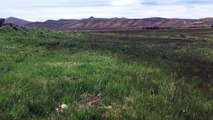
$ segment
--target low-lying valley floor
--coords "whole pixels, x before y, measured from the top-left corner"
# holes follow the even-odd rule
[[[98,119],[121,120],[155,120],[159,119],[166,120],[213,120],[213,113],[213,29],[195,29],[155,30],[129,31],[82,32],[56,31],[37,29],[29,29],[5,27],[0,27],[0,120],[9,120],[40,119],[61,120],[65,119],[78,120],[94,120]]]

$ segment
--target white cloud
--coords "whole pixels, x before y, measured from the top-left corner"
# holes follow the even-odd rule
[[[212,17],[213,15],[212,10],[213,12],[213,1],[211,4],[211,0],[204,0],[204,2],[197,0],[189,0],[192,1],[198,1],[190,3],[186,1],[180,0],[139,0],[86,0],[88,1],[82,0],[30,0],[32,1],[26,0],[5,0],[1,2],[0,17],[8,17],[12,16],[35,21],[41,20],[42,21],[49,19],[75,19],[86,18],[90,16],[106,18],[115,17],[142,18],[151,17],[157,17],[180,18],[195,18]]]
[[[109,0],[109,4],[113,6],[127,6],[136,5],[140,5],[141,0]]]

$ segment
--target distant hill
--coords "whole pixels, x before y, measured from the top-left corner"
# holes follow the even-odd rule
[[[139,19],[135,19],[117,18],[113,18],[109,19],[105,18],[99,18],[89,17],[91,18],[78,20],[74,19],[70,19],[52,20],[48,20],[44,22],[33,22],[26,25],[29,27],[35,27],[48,29],[63,30],[110,30],[129,29],[150,29],[169,28],[174,28],[183,27],[187,28],[212,27],[213,25],[213,18],[195,19],[171,19],[155,17],[151,18]]]
[[[11,23],[21,26],[25,26],[25,25],[30,23],[30,22],[25,20],[13,17],[8,17],[10,18],[6,18],[4,22],[4,24]]]
[[[5,19],[0,18],[0,26],[2,26],[4,22]]]
[[[48,29],[59,30],[125,30],[132,29],[130,30],[151,29],[160,29],[181,28],[209,28],[213,28],[213,18],[192,19],[178,19],[174,18],[172,19],[156,17],[140,19],[136,19],[118,18],[98,18],[92,17],[85,19],[77,20],[79,19],[68,19],[52,20],[48,20],[44,22],[31,22],[21,19],[13,17],[9,17],[11,18],[6,18],[5,20],[1,19],[0,26],[4,20],[4,24],[8,23],[12,23],[20,26],[33,27]]]

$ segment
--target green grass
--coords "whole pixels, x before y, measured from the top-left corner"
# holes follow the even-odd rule
[[[31,29],[25,33],[5,27],[0,29],[0,119],[5,120],[12,119],[16,120],[29,119],[80,119],[84,120],[105,119],[148,119],[146,120],[166,119],[170,120],[177,119],[201,119],[209,120],[213,119],[212,110],[213,112],[213,73],[213,43],[212,30],[197,30],[145,31],[111,32],[96,33],[90,32],[70,32],[50,31],[38,29]],[[56,110],[61,104],[65,104],[69,107],[61,112]]]

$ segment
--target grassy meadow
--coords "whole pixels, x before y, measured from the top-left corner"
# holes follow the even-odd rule
[[[0,27],[0,120],[22,120],[26,119],[39,120],[45,119],[50,120],[97,120],[102,119],[119,120],[213,120],[213,34],[213,29],[197,29],[189,30],[185,29],[169,30],[120,31],[114,32],[71,32],[53,31],[38,29],[13,29],[9,27]],[[65,107],[61,107],[64,103]]]

